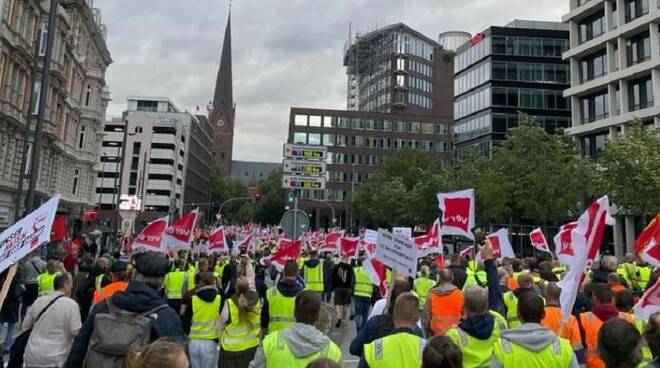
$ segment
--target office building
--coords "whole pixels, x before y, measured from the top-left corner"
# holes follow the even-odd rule
[[[261,181],[266,179],[272,173],[282,167],[281,163],[260,162],[250,161],[242,161],[234,160],[232,163],[232,168],[231,179],[239,181],[249,188],[254,190]]]
[[[196,116],[180,111],[169,99],[157,97],[129,97],[126,110],[121,118],[113,118],[105,123],[102,153],[96,189],[102,218],[111,219],[118,200],[117,195],[137,196],[141,201],[143,213],[138,220],[143,223],[168,214],[176,215],[198,206],[202,207],[210,201],[209,171],[212,157],[212,131],[206,118]]]
[[[481,155],[490,156],[493,148],[503,140],[508,130],[518,125],[519,112],[524,113],[550,133],[570,126],[570,107],[563,95],[563,90],[569,87],[569,64],[562,60],[562,53],[568,49],[569,27],[563,23],[515,20],[503,27],[491,27],[473,36],[471,40],[458,48],[454,63],[454,159],[461,160],[469,150],[476,148]]]
[[[57,193],[61,194],[59,213],[68,214],[68,224],[76,222],[84,211],[95,207],[94,183],[97,173],[94,168],[98,161],[104,118],[109,96],[105,81],[105,71],[112,61],[106,42],[106,28],[101,19],[101,11],[92,6],[92,0],[63,2],[58,8],[57,26],[50,68],[49,100],[46,104],[43,131],[43,143],[40,148],[40,165],[35,198],[44,200]],[[38,35],[42,35],[38,53],[42,57],[46,52],[45,32],[50,2],[29,0],[0,0],[0,230],[14,223],[17,207],[20,216],[24,209],[24,199],[29,183],[29,164],[21,174],[22,162],[30,160],[42,73],[32,74]],[[23,173],[24,178],[21,196],[17,196],[19,177]],[[28,122],[32,131],[26,136],[25,128]],[[24,149],[27,142],[28,149],[25,156]],[[33,90],[31,80],[35,81]]]
[[[571,86],[563,94],[571,100],[572,114],[572,125],[567,131],[577,142],[583,155],[597,159],[601,155],[606,144],[625,133],[626,124],[636,118],[641,120],[645,125],[660,128],[660,39],[659,34],[660,2],[649,0],[570,0],[570,11],[561,19],[570,26],[570,49],[564,53],[564,59],[570,62],[571,70],[570,78]],[[635,241],[635,226],[633,218],[625,216],[625,221],[617,221],[612,235],[617,255],[624,255],[624,240],[627,251],[631,251]]]

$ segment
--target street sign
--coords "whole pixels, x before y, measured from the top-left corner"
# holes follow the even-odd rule
[[[325,160],[327,157],[327,147],[323,146],[312,146],[304,145],[288,144],[284,144],[284,158],[295,158],[299,159],[320,160]]]
[[[325,161],[317,161],[299,160],[285,159],[283,163],[283,172],[286,174],[292,174],[315,175],[325,175],[327,166]]]
[[[325,177],[303,176],[298,176],[294,175],[284,174],[282,177],[282,187],[286,189],[299,189],[320,190],[324,190],[326,187],[326,181]]]
[[[411,277],[416,277],[416,273],[418,256],[417,247],[409,240],[395,235],[386,230],[379,229],[378,233],[378,237],[375,254],[375,258],[384,264]]]
[[[300,210],[287,210],[284,214],[280,222],[280,226],[284,232],[286,234],[294,241],[298,239],[301,235],[309,229],[309,219],[307,215],[304,211]]]

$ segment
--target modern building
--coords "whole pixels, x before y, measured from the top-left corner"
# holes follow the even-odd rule
[[[445,50],[441,45],[402,23],[397,23],[362,35],[358,33],[346,48],[344,55],[344,64],[348,75],[347,109],[354,111],[370,111],[406,115],[428,115],[451,120],[452,114],[452,93],[451,86],[453,74],[452,66],[453,52]]]
[[[570,86],[568,63],[562,60],[562,53],[568,49],[569,30],[567,25],[560,23],[516,20],[502,27],[491,27],[473,36],[471,40],[458,48],[454,64],[454,158],[459,160],[471,149],[476,148],[481,155],[490,156],[493,148],[503,140],[508,130],[518,125],[519,113],[524,113],[551,133],[570,126],[570,107],[562,92]]]
[[[660,39],[659,34],[660,2],[649,0],[570,0],[570,11],[561,19],[570,26],[570,47],[563,55],[565,60],[570,62],[571,70],[570,78],[571,86],[564,92],[564,96],[570,99],[572,108],[572,126],[566,132],[576,139],[583,155],[598,159],[607,143],[625,133],[626,123],[638,118],[646,125],[660,128]],[[635,238],[635,225],[632,217],[625,217],[625,221],[617,221],[613,229],[613,238],[616,255],[623,256],[624,248],[632,252]]]
[[[456,52],[457,49],[471,39],[471,34],[467,32],[457,31],[448,31],[440,34],[438,38],[438,43],[443,46],[444,49]]]
[[[102,218],[111,220],[118,201],[117,195],[137,196],[142,204],[141,208],[144,213],[138,218],[143,223],[168,214],[175,215],[210,202],[209,172],[212,155],[211,145],[212,141],[211,129],[205,117],[194,116],[180,111],[169,99],[158,97],[129,97],[126,110],[121,118],[114,118],[106,122],[101,159],[96,190]]]
[[[282,163],[257,162],[251,161],[240,161],[234,160],[232,163],[232,168],[231,179],[236,180],[241,182],[249,188],[254,188],[263,180],[267,178],[272,173],[282,167]]]
[[[68,215],[70,223],[80,218],[82,211],[93,208],[96,202],[94,189],[103,122],[109,97],[105,81],[105,71],[112,61],[106,42],[106,27],[102,23],[100,10],[92,6],[92,1],[65,1],[59,5],[57,15],[57,28],[50,71],[49,99],[46,104],[42,144],[40,148],[40,167],[36,185],[36,197],[42,201],[57,193],[62,194],[59,211]],[[33,64],[46,52],[45,29],[48,18],[49,2],[30,0],[0,1],[0,229],[15,222],[15,212],[22,212],[24,208],[24,197],[29,181],[29,165],[21,172],[22,163],[30,160],[41,80],[41,73],[32,76]],[[22,195],[17,195],[20,174],[24,176]],[[35,56],[36,42],[41,33],[40,54]],[[26,134],[26,123],[30,123],[30,133]],[[26,143],[29,148],[25,156]]]
[[[317,227],[325,227],[332,226],[332,212],[328,205],[334,207],[337,225],[345,227],[350,221],[350,202],[356,186],[373,174],[386,157],[401,149],[414,149],[437,153],[446,165],[451,163],[450,144],[450,120],[443,120],[431,115],[390,114],[378,112],[333,110],[302,108],[292,108],[290,114],[288,143],[294,143],[327,146],[329,154],[327,161],[327,187],[325,191],[301,190],[301,207],[311,211]],[[322,204],[317,201],[323,201],[329,204]]]
[[[213,143],[214,163],[222,176],[229,177],[232,171],[233,145],[235,121],[235,105],[233,97],[232,62],[231,39],[231,15],[229,15],[225,31],[220,64],[217,76],[213,100],[210,106],[209,120],[214,130]]]

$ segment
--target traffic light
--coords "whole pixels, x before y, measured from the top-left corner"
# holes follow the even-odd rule
[[[292,204],[295,202],[295,192],[291,191],[288,195],[288,202]]]

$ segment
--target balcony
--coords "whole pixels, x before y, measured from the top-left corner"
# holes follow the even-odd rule
[[[154,133],[152,137],[152,143],[163,144],[169,144],[176,145],[176,136],[171,134]]]
[[[168,175],[173,176],[174,174],[174,168],[172,165],[156,164],[153,164],[149,165],[149,173],[152,174]]]
[[[173,161],[175,157],[174,151],[165,149],[151,149],[151,153],[150,157],[153,159],[164,159],[171,160]]]
[[[99,188],[114,188],[117,184],[118,186],[119,178],[115,179],[116,178],[97,178],[96,181],[96,187]]]
[[[123,140],[124,132],[120,131],[119,132],[115,131],[107,131],[102,133],[104,134],[103,140],[107,142],[122,142]]]
[[[168,180],[149,180],[147,186],[147,190],[171,190],[172,188],[172,182]]]
[[[169,207],[171,204],[171,199],[169,196],[157,195],[147,195],[145,198],[145,206],[165,206]]]

